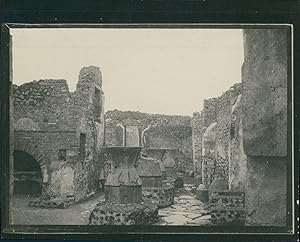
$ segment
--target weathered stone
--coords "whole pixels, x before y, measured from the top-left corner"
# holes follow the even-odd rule
[[[137,162],[137,168],[136,168],[140,178],[142,181],[142,186],[145,187],[161,187],[163,183],[162,172],[160,168],[160,166],[159,161],[149,157],[140,157]]]
[[[28,206],[38,208],[56,208],[61,209],[66,208],[68,207],[74,203],[74,197],[54,197],[42,196],[42,197],[35,199],[29,202]]]
[[[190,121],[190,116],[173,115],[153,114],[143,113],[136,111],[127,111],[113,110],[105,112],[105,118],[114,126],[119,123],[121,123],[125,126],[132,126],[134,125],[139,126],[141,131],[147,129],[141,140],[144,144],[145,148],[162,148],[166,147],[180,150],[176,156],[176,171],[181,172],[192,170],[192,136]]]
[[[139,130],[137,126],[126,126],[126,146],[130,147],[136,147],[140,146],[140,137]]]
[[[245,189],[246,197],[246,204],[247,216],[246,223],[247,225],[262,226],[286,226],[287,206],[287,159],[283,157],[254,157],[248,156],[247,167],[248,167],[247,174],[247,181]]]
[[[217,158],[216,147],[216,133],[217,123],[215,122],[209,126],[206,130],[203,136],[202,154],[207,157],[211,159],[215,159]]]
[[[211,225],[211,221],[207,219],[202,219],[201,217],[194,220],[188,221],[187,220],[187,224],[192,225],[206,226]]]
[[[14,124],[14,130],[23,130],[32,131],[36,131],[40,130],[40,129],[39,125],[30,118],[21,118],[15,123]]]
[[[155,204],[160,208],[166,207],[171,205],[174,204],[174,186],[170,185],[164,185],[160,187],[143,187],[142,191],[143,201],[147,201],[146,202]]]
[[[142,196],[141,181],[135,168],[134,167],[141,148],[139,147],[104,147],[105,152],[107,152],[109,157],[111,157],[112,161],[113,170],[108,176],[105,185],[105,201],[109,203],[119,204],[120,203],[138,203],[142,201]]]
[[[243,141],[245,153],[247,154],[247,175],[245,192],[246,194],[247,225],[272,226],[272,225],[285,226],[287,213],[287,172],[288,126],[287,117],[289,109],[287,105],[288,85],[288,56],[289,50],[288,33],[288,29],[248,29],[243,31],[245,56],[242,71],[243,90],[242,95],[242,104],[245,114],[243,121]]]
[[[231,115],[231,139],[229,145],[229,189],[244,189],[245,187],[247,168],[247,157],[244,152],[243,145],[243,126],[242,128],[243,114],[241,100],[242,96],[240,94],[237,99],[232,108]]]
[[[245,196],[244,192],[234,191],[230,191],[226,191],[218,192],[212,192],[209,199],[209,204],[211,212],[211,219],[213,224],[224,225],[245,225],[245,212],[246,214],[245,205]]]
[[[203,202],[208,202],[209,199],[208,194],[208,190],[205,186],[204,184],[200,184],[196,190],[196,195],[197,199],[198,199]]]
[[[184,225],[186,224],[187,218],[183,215],[173,215],[166,217],[163,218],[161,219],[169,224]]]
[[[101,204],[95,207],[92,211],[89,218],[89,225],[141,225],[152,224],[158,221],[158,210],[157,206],[150,204],[142,204],[133,203],[129,204],[119,204],[116,207],[115,204]]]
[[[104,129],[104,114],[102,113],[103,119],[99,124],[100,128],[95,126],[95,107],[93,102],[95,101],[95,88],[101,90],[100,97],[97,101],[103,104],[103,93],[96,78],[86,83],[82,78],[79,78],[78,87],[75,92],[71,93],[69,91],[66,80],[56,79],[51,79],[41,80],[37,82],[25,83],[17,88],[19,89],[13,93],[15,100],[20,99],[24,101],[20,102],[14,102],[12,115],[15,121],[15,126],[14,137],[16,149],[26,153],[33,157],[41,168],[41,174],[46,174],[48,181],[44,183],[43,191],[44,195],[48,193],[62,198],[65,194],[73,193],[75,202],[86,198],[96,190],[102,164],[101,160],[97,161],[97,152],[102,145],[103,133],[95,131]],[[25,125],[22,121],[31,119],[36,125]],[[52,166],[52,163],[58,163],[58,166]],[[69,156],[71,150],[75,155]],[[66,102],[67,97],[70,101]]]
[[[209,194],[209,198],[213,192],[219,192],[224,191],[229,189],[228,183],[227,182],[224,178],[220,177],[216,177],[218,178],[215,178],[213,182],[210,185],[208,189]]]
[[[250,29],[244,30],[244,50],[245,56],[242,71],[243,92],[242,93],[242,104],[244,108],[245,116],[243,122],[243,140],[245,153],[250,156],[287,156],[287,112],[288,108],[287,103],[288,65],[287,59],[288,57],[288,29]]]

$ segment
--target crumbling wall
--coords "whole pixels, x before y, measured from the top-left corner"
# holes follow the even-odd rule
[[[193,166],[194,174],[201,174],[202,162],[202,143],[203,129],[203,125],[202,114],[198,112],[194,112],[193,114],[192,123],[192,139],[193,159]]]
[[[287,117],[291,107],[287,105],[288,81],[288,57],[289,49],[287,29],[248,29],[243,31],[244,45],[244,64],[242,70],[243,91],[242,94],[242,103],[245,114],[243,121],[243,143],[245,152],[247,156],[246,201],[247,216],[245,221],[249,225],[278,225],[285,226],[287,219],[287,177],[288,149],[288,121]]]
[[[209,186],[212,181],[216,176],[221,175],[228,181],[229,179],[229,149],[230,137],[231,115],[231,110],[234,103],[241,91],[241,83],[237,83],[219,97],[205,100],[203,109],[200,114],[194,115],[193,120],[193,144],[194,163],[201,162],[201,165],[197,165],[202,169],[199,170],[195,169],[195,174],[202,174],[202,180],[206,186]],[[208,140],[204,139],[205,133],[212,124],[214,124],[215,136],[213,151],[214,155],[213,157],[208,154],[204,147],[208,145],[209,147],[212,140]],[[210,136],[212,134],[206,134]]]
[[[75,131],[47,131],[49,132],[41,131],[14,131],[14,145],[15,150],[23,151],[29,154],[37,160],[41,168],[44,194],[45,193],[52,196],[59,196],[66,195],[67,191],[60,187],[64,185],[61,182],[64,175],[67,179],[70,174],[66,174],[59,171],[63,168],[70,167],[68,168],[74,170],[77,162],[77,154],[79,146]],[[65,158],[59,157],[59,150],[64,149],[66,152]],[[64,186],[74,186],[73,181],[72,181]],[[67,194],[74,196],[74,193]]]
[[[70,95],[67,84],[66,80],[58,80],[49,79],[45,80],[35,81],[18,86],[14,85],[13,88],[14,110],[13,115],[15,122],[22,118],[30,118],[38,124],[41,129],[53,130],[62,129],[68,129],[68,122],[67,118],[65,111],[67,110],[70,99]]]
[[[105,140],[105,144],[120,144],[122,134],[121,131],[117,131],[113,128],[119,123],[126,126],[138,126],[140,130],[145,130],[150,124],[151,126],[145,133],[144,143],[146,148],[175,148],[179,150],[177,159],[176,167],[177,171],[186,172],[193,170],[192,153],[192,135],[191,118],[188,116],[172,115],[150,114],[138,112],[113,110],[106,112],[105,117],[107,125]]]
[[[202,116],[202,131],[200,135],[202,149],[200,154],[202,158],[201,159],[202,164],[201,165],[201,175],[203,184],[208,187],[213,180],[215,171],[216,160],[216,156],[210,156],[207,152],[211,153],[210,152],[210,146],[213,145],[213,150],[211,151],[215,153],[216,146],[215,133],[211,134],[207,132],[208,128],[212,125],[216,126],[216,98],[211,98],[209,99],[205,99],[204,102],[204,106],[202,112],[201,110]],[[209,143],[205,143],[205,138],[204,140],[205,132],[208,137],[212,135],[214,139],[209,138]]]
[[[52,186],[48,193],[56,196],[63,194],[59,187],[63,187],[62,189],[72,190],[76,202],[86,197],[97,189],[97,181],[100,176],[100,167],[102,166],[101,151],[104,139],[104,94],[101,87],[102,83],[101,74],[99,67],[89,66],[81,69],[75,92],[69,92],[68,86],[66,80],[55,80],[51,79],[36,81],[18,86],[14,85],[13,93],[14,103],[14,110],[13,114],[15,126],[15,130],[24,131],[40,131],[31,137],[31,142],[39,147],[40,149],[48,159],[50,168],[47,177],[53,178],[49,188]],[[71,164],[64,160],[58,160],[58,156],[59,152],[70,152],[76,161]],[[65,187],[58,181],[64,179],[65,174],[72,177],[73,185]],[[66,138],[61,134],[72,133],[72,137]],[[57,132],[61,135],[53,139],[53,133]],[[51,150],[44,148],[52,146]],[[41,134],[44,138],[38,137]],[[70,144],[73,144],[71,151]],[[22,142],[27,142],[24,138]],[[80,144],[81,141],[85,143]]]
[[[231,115],[231,110],[234,103],[238,96],[241,92],[241,83],[237,83],[219,97],[216,100],[216,117],[217,127],[216,134],[217,140],[216,138],[217,146],[217,159],[216,166],[215,170],[216,174],[220,174],[224,176],[225,180],[228,181],[229,179],[229,153],[230,153],[229,149],[230,137]]]

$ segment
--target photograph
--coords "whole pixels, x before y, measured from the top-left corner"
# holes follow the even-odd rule
[[[9,151],[9,224],[13,226],[65,226],[80,225],[84,228],[94,227],[101,229],[105,225],[150,225],[161,230],[173,227],[214,230],[214,228],[243,228],[244,232],[254,227],[273,228],[273,232],[294,233],[293,136],[293,98],[292,25],[282,24],[255,25],[147,24],[117,25],[109,24],[73,26],[67,25],[19,25],[9,27],[10,42]]]

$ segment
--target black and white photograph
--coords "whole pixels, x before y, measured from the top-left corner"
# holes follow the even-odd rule
[[[75,225],[104,227],[108,225],[149,225],[167,229],[171,227],[193,227],[193,231],[217,227],[238,227],[267,227],[289,228],[285,233],[292,233],[294,228],[294,185],[292,180],[293,168],[293,151],[292,46],[292,25],[221,25],[217,26],[187,25],[103,25],[96,26],[66,26],[10,27],[9,32],[11,40],[10,77],[11,81],[9,121],[10,129],[9,224],[22,226],[57,225],[70,226]]]

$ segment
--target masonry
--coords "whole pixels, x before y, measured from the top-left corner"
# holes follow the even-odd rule
[[[204,100],[204,106],[201,112],[194,112],[192,122],[193,146],[193,155],[194,171],[196,175],[201,175],[203,182],[208,187],[215,177],[222,174],[228,182],[229,176],[229,152],[231,117],[231,110],[238,97],[241,92],[241,83],[237,83],[219,97]]]
[[[239,219],[243,218],[240,222],[249,226],[288,226],[288,214],[292,213],[288,198],[288,174],[291,161],[291,144],[288,131],[291,124],[288,120],[288,116],[293,111],[288,103],[288,83],[291,81],[289,77],[288,55],[290,51],[288,41],[288,29],[247,29],[243,32],[244,50],[244,62],[242,68],[242,83],[236,84],[218,98],[212,98],[204,101],[204,107],[202,111],[193,115],[193,158],[195,174],[202,174],[202,181],[206,187],[219,189],[223,185],[224,191],[217,191],[210,199],[212,210],[212,217],[218,222],[222,216],[220,212],[228,211],[228,215],[234,212],[239,215]],[[233,211],[229,201],[240,200],[240,205]],[[224,179],[217,178],[220,174]]]
[[[12,113],[14,128],[14,150],[25,157],[31,157],[38,163],[40,170],[42,194],[52,197],[72,197],[76,202],[87,197],[97,189],[97,180],[99,177],[100,168],[102,164],[99,158],[100,150],[103,145],[104,135],[104,94],[102,90],[102,79],[100,69],[94,66],[81,68],[79,75],[79,79],[75,92],[70,92],[66,80],[54,79],[50,79],[35,81],[18,86],[13,85],[13,113]],[[25,163],[26,159],[22,160],[15,159],[15,167],[22,167],[22,162]],[[15,173],[22,172],[15,169]]]
[[[150,125],[150,127],[145,134],[144,140],[145,148],[174,148],[179,150],[176,161],[176,170],[182,172],[187,172],[193,170],[192,155],[192,139],[191,116],[172,115],[152,114],[130,111],[125,111],[114,110],[110,111],[107,111],[105,115],[106,123],[105,143],[112,145],[122,145],[122,129],[119,127],[115,129],[115,128],[118,123],[126,126],[135,127],[139,127],[139,130],[144,130]]]
[[[244,149],[247,156],[246,197],[246,207],[248,214],[245,222],[249,225],[279,225],[284,226],[287,224],[288,166],[291,161],[291,146],[288,136],[288,128],[291,124],[288,120],[288,116],[291,112],[291,106],[287,104],[289,75],[288,58],[289,49],[287,29],[262,29],[252,30],[243,30],[244,46],[244,62],[242,70],[243,92],[242,105],[244,109],[245,116],[243,119],[243,137]]]

